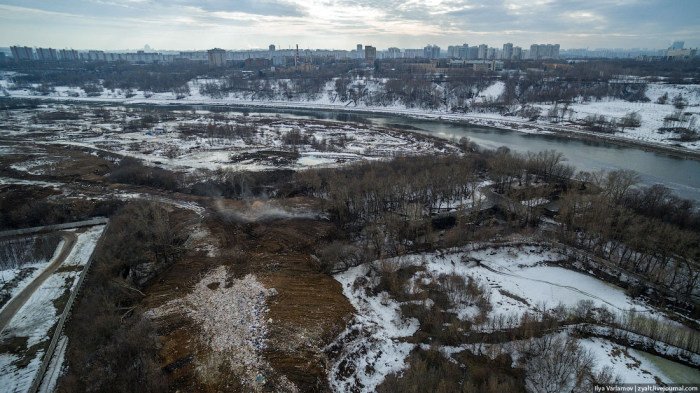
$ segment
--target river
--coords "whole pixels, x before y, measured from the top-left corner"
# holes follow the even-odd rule
[[[581,171],[628,169],[636,171],[640,176],[642,185],[661,184],[673,190],[676,195],[700,203],[700,161],[688,158],[683,158],[667,153],[651,151],[633,145],[623,146],[613,143],[570,138],[560,135],[527,133],[444,121],[417,119],[403,116],[356,112],[348,112],[328,110],[273,108],[257,108],[248,110],[250,115],[274,115],[285,118],[319,119],[339,121],[355,121],[384,126],[398,125],[409,127],[414,131],[451,140],[458,140],[463,137],[467,137],[482,147],[493,149],[503,146],[518,152],[539,151],[552,149],[563,153],[569,164]],[[187,105],[168,107],[170,108],[201,109],[242,113],[242,108],[233,106]]]

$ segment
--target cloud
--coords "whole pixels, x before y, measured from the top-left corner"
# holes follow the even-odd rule
[[[166,4],[181,5],[199,8],[208,12],[218,12],[239,13],[256,15],[271,16],[300,17],[305,15],[304,8],[292,2],[280,0],[237,0],[233,1],[219,0],[197,0],[175,0],[173,1],[162,1]]]
[[[565,47],[663,47],[675,39],[685,39],[688,45],[700,46],[700,27],[696,19],[700,11],[700,1],[693,0],[369,0],[53,0],[0,0],[0,45],[16,44],[67,46],[81,45],[98,48],[126,47],[147,41],[162,48],[205,48],[212,45],[228,48],[264,47],[271,42],[286,46],[298,43],[304,47],[352,48],[358,41],[380,47],[399,46],[421,47],[429,42],[444,46],[464,42],[497,46],[507,41],[523,46],[536,42],[559,42]]]

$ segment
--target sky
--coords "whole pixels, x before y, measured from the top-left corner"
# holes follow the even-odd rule
[[[700,47],[700,0],[363,0],[48,0],[0,0],[0,46],[21,45],[43,47],[109,50],[151,48],[165,50],[206,49],[216,47],[231,49],[267,48],[270,43],[286,49],[297,44],[302,48],[353,49],[357,43],[379,47],[421,48],[428,44],[449,45],[466,43],[470,45],[486,44],[499,47],[507,41],[526,48],[533,43],[560,43],[562,48],[667,48],[673,40],[684,40],[687,47]]]

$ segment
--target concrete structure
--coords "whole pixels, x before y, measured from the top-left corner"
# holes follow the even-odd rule
[[[365,48],[364,57],[366,62],[368,63],[372,63],[376,60],[377,56],[377,52],[376,47],[375,47],[368,45]]]
[[[214,48],[207,51],[208,58],[208,62],[211,67],[223,67],[225,64],[225,59],[226,51],[222,49],[218,48]]]
[[[674,50],[683,49],[684,47],[684,41],[674,41],[670,48],[668,48]]]
[[[270,52],[274,52],[276,50],[276,46],[274,44],[270,44],[268,48],[269,53]]]
[[[458,56],[458,51],[457,46],[449,45],[447,51],[447,57],[450,58],[457,58]]]
[[[179,60],[186,60],[204,62],[208,62],[208,55],[207,51],[184,51],[186,52],[181,52],[175,57]]]
[[[437,59],[440,57],[440,53],[441,49],[439,46],[435,45],[429,45],[423,48],[423,57],[430,59]]]
[[[87,60],[96,61],[106,61],[107,59],[104,51],[96,50],[89,50],[87,54]]]
[[[523,57],[522,48],[518,46],[514,46],[513,49],[511,60],[521,60]]]
[[[72,49],[68,50],[69,49],[63,49],[59,51],[59,56],[62,61],[76,61],[80,59],[79,55],[77,51]]]
[[[666,59],[671,60],[687,60],[693,58],[697,56],[697,49],[674,49],[671,46],[666,52]]]
[[[358,59],[362,59],[364,55],[363,46],[362,44],[357,44],[356,49],[356,55]]]
[[[488,45],[484,44],[480,44],[478,47],[478,52],[477,59],[487,59]]]
[[[10,47],[12,55],[15,61],[27,61],[35,59],[34,54],[32,48],[26,46],[22,47],[18,46],[12,46]]]
[[[492,60],[496,59],[497,55],[497,53],[496,48],[491,47],[487,49],[487,59]]]
[[[532,44],[530,48],[529,58],[534,60],[543,59],[559,59],[560,44]]]
[[[42,61],[57,61],[58,59],[58,55],[56,50],[52,48],[36,48],[36,59]]]
[[[424,49],[405,49],[403,53],[403,57],[406,58],[414,59],[415,58],[419,58],[424,56]]]
[[[502,71],[504,62],[497,60],[456,60],[452,59],[447,63],[451,67],[467,67],[471,68],[476,71]]]
[[[389,47],[387,51],[387,58],[395,59],[403,57],[402,56],[401,51],[399,48],[395,47]]]
[[[513,44],[511,43],[507,43],[503,45],[502,56],[501,54],[501,59],[508,60],[512,59],[513,57]]]
[[[467,59],[468,55],[469,47],[466,43],[458,47],[458,56],[456,56],[460,59]]]

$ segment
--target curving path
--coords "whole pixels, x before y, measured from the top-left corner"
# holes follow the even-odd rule
[[[73,232],[59,232],[64,241],[61,249],[59,253],[39,275],[21,291],[9,301],[0,313],[0,331],[1,333],[17,312],[23,306],[36,290],[43,284],[46,279],[52,275],[69,255],[77,239],[77,234]]]
[[[529,281],[545,283],[553,286],[577,292],[583,295],[591,298],[596,299],[608,305],[613,308],[623,312],[634,311],[638,313],[645,312],[650,312],[650,310],[627,309],[619,307],[608,301],[598,296],[588,292],[575,287],[556,283],[545,280],[537,279],[526,277],[516,274],[510,272],[506,272],[492,268],[482,263],[480,266],[494,273],[505,276],[509,276]]]

